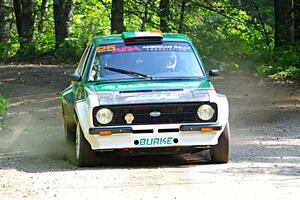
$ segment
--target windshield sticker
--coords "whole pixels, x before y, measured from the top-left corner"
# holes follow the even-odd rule
[[[125,47],[117,48],[113,51],[112,52],[112,53],[116,53],[131,52],[137,52],[142,51],[139,47],[135,46],[133,47]]]
[[[100,53],[108,52],[112,52],[116,49],[116,45],[108,45],[106,46],[102,46],[98,47],[97,52]]]
[[[142,47],[144,51],[181,51],[186,52],[191,50],[191,47],[190,46],[182,45],[146,45]]]
[[[189,44],[183,43],[175,43],[173,44],[155,44],[143,45],[127,46],[123,45],[125,44],[107,45],[101,46],[97,48],[97,53],[105,54],[134,52],[139,52],[144,51],[142,52],[151,51],[167,51],[186,52],[191,52],[192,50],[191,46]]]
[[[102,46],[98,47],[97,52],[98,53],[102,53],[100,54],[107,53],[116,53],[133,52],[138,52],[143,50],[137,46],[120,46],[112,45],[108,45],[106,46]]]

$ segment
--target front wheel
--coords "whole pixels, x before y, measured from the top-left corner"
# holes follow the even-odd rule
[[[230,134],[229,123],[227,123],[224,130],[218,139],[218,144],[214,146],[213,147],[210,151],[211,157],[211,162],[214,163],[227,163],[229,160],[230,149],[229,148]]]
[[[75,149],[75,164],[82,167],[85,166],[94,166],[97,162],[96,152],[93,150],[92,150],[90,145],[84,136],[84,135],[81,128],[79,123],[78,122],[76,129]]]

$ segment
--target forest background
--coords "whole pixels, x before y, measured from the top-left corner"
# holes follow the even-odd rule
[[[185,34],[194,41],[208,69],[217,69],[234,72],[245,71],[275,79],[300,80],[300,0],[168,0],[38,0],[0,0],[0,63],[70,64],[74,65],[78,62],[84,48],[91,37],[98,35],[106,35],[128,31],[160,30],[164,32],[176,32]],[[4,94],[0,94],[0,114],[7,110],[8,101]]]

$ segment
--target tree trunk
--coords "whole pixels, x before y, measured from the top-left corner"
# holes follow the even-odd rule
[[[35,0],[13,0],[14,10],[15,15],[16,19],[17,33],[18,31],[20,46],[20,52],[18,53],[23,53],[26,48],[33,48],[31,44],[33,38],[34,28],[34,18]]]
[[[73,19],[74,15],[75,1],[76,0],[65,0],[66,4],[65,5],[65,10],[66,18],[67,30],[68,36],[72,31]]]
[[[263,29],[267,45],[270,50],[270,42],[269,38],[265,25],[264,21],[259,10],[259,7],[254,0],[252,0],[252,3],[257,13],[258,17],[258,19]]]
[[[124,1],[122,0],[112,0],[111,17],[111,33],[122,33],[124,30],[123,14],[124,12]]]
[[[292,15],[292,1],[294,0],[274,0],[274,4],[275,22],[275,47],[280,47],[290,45],[294,43],[292,20],[291,21]]]
[[[45,30],[44,26],[44,22],[47,17],[47,10],[48,0],[42,0],[42,2],[40,10],[41,14],[40,19],[38,25],[38,31],[40,32],[44,32]]]
[[[148,18],[148,0],[144,1],[144,14],[142,24],[141,29],[143,32],[146,28],[146,26]]]
[[[0,0],[0,42],[3,43],[7,41],[10,37],[9,33],[10,31],[10,23],[11,17],[10,13],[11,7],[11,1],[9,0]]]
[[[53,7],[54,15],[55,27],[56,47],[58,47],[68,36],[71,32],[72,30],[73,12],[74,8],[75,0],[53,0]]]
[[[184,16],[185,8],[186,0],[182,0],[181,7],[180,16],[179,27],[178,32],[181,33],[182,33],[183,29]]]
[[[300,0],[294,0],[294,35],[295,43],[299,43],[300,45]]]
[[[160,30],[164,32],[168,32],[169,30],[168,26],[169,14],[170,16],[169,9],[169,0],[161,0],[160,3]]]

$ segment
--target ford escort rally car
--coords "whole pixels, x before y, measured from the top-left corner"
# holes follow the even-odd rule
[[[207,73],[197,50],[190,39],[181,34],[162,33],[158,31],[148,32],[125,32],[116,35],[95,37],[90,40],[75,71],[71,76],[71,85],[61,92],[61,99],[64,122],[67,158],[79,166],[91,166],[109,151],[123,155],[168,154],[195,153],[204,150],[209,150],[212,163],[227,163],[229,159],[229,139],[230,135],[228,119],[229,115],[228,102],[226,96],[216,93],[209,77],[220,74],[218,70],[211,70]]]

